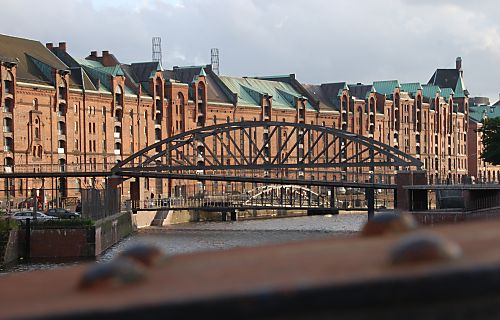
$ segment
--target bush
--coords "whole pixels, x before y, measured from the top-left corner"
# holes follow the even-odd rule
[[[12,230],[16,230],[18,227],[18,226],[17,222],[11,219],[6,219],[0,218],[0,242],[5,241],[8,237],[9,232]]]

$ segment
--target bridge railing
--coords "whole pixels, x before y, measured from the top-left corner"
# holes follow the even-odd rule
[[[248,177],[281,179],[310,180],[314,185],[313,181],[327,181],[340,182],[363,183],[386,184],[395,184],[395,175],[393,170],[385,172],[377,172],[373,173],[367,172],[358,172],[351,168],[347,171],[335,170],[325,170],[320,168],[299,170],[293,169],[274,169],[270,170],[258,169],[243,169],[239,168],[235,169],[211,169],[189,170],[181,169],[175,170],[164,167],[162,172],[154,170],[150,172],[160,172],[168,174],[174,174],[181,173],[186,176],[236,177]],[[148,168],[157,168],[154,164]],[[147,166],[143,169],[147,172]],[[125,165],[125,172],[127,168]]]
[[[225,195],[204,195],[185,197],[175,197],[158,199],[136,200],[128,200],[124,203],[124,207],[130,210],[156,210],[206,208],[256,208],[260,207],[277,208],[336,208],[350,210],[358,209],[362,210],[368,207],[364,195],[351,194],[353,195],[337,195],[333,203],[330,202],[328,196],[324,195],[313,197],[302,197],[298,195],[291,196],[281,199],[277,197],[264,196],[260,197],[251,197],[246,194],[227,194]],[[375,199],[375,208],[393,208],[394,202],[393,194],[387,194],[377,193]]]

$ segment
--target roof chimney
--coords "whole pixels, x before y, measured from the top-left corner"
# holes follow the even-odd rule
[[[53,48],[53,43],[46,43],[46,47],[50,50]]]
[[[97,57],[97,51],[91,51],[90,56],[93,57]]]
[[[109,55],[109,51],[107,50],[103,51],[102,52],[102,56],[104,57]]]
[[[456,60],[456,70],[459,70],[459,72],[462,68],[462,61],[461,57],[457,57]]]
[[[461,57],[457,57],[456,60],[456,71],[457,69],[460,73],[460,76],[463,77],[462,60],[462,58]]]
[[[59,42],[59,49],[64,52],[66,52],[66,42]]]

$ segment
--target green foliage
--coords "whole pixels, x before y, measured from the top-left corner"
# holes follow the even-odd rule
[[[483,127],[477,130],[483,134],[482,140],[484,148],[481,156],[485,161],[495,165],[500,165],[500,116],[495,118],[488,118],[483,121]]]
[[[66,228],[64,227],[71,228],[83,228],[93,226],[93,221],[90,219],[86,219],[81,218],[77,219],[53,219],[42,221],[32,222],[32,225],[37,228]]]
[[[9,219],[4,219],[0,218],[0,239],[9,233],[9,231],[14,230],[18,228],[18,224],[15,220]]]

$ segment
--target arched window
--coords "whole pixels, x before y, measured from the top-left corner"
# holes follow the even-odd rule
[[[11,73],[12,72],[7,72],[6,76],[4,80],[4,94],[13,94],[14,90],[13,85],[13,77]]]
[[[66,83],[64,79],[61,79],[61,82],[59,83],[58,90],[58,96],[60,100],[66,100],[67,95],[66,92]]]
[[[359,106],[358,109],[358,132],[361,136],[363,132],[363,110],[361,106]]]
[[[59,121],[57,125],[58,133],[60,135],[66,135],[66,126],[65,122],[61,121]],[[39,119],[35,120],[35,123],[39,122],[38,121],[38,120]]]
[[[422,128],[422,116],[421,118],[422,110],[422,100],[421,96],[419,96],[417,97],[417,101],[415,117],[416,128],[417,132],[420,132]]]
[[[9,137],[5,137],[4,140],[4,151],[7,152],[12,152],[13,150],[13,138]]]
[[[121,121],[123,116],[123,113],[121,109],[116,109],[115,112],[115,121]]]
[[[344,130],[348,130],[349,109],[349,108],[347,95],[342,95],[341,102],[341,129]]]
[[[400,119],[401,115],[400,104],[400,98],[399,93],[396,93],[395,95],[394,102],[395,120],[395,130],[400,130]]]
[[[162,94],[162,82],[160,77],[157,77],[156,79],[155,92],[156,90],[155,94],[156,96],[160,96],[161,98]]]
[[[4,160],[4,166],[11,167],[14,165],[14,161],[12,157],[5,157]]]
[[[13,122],[11,118],[4,118],[3,121],[3,132],[9,133],[13,132]]]
[[[117,107],[121,107],[123,104],[123,96],[122,91],[123,93],[121,86],[116,86],[115,91],[115,106]]]
[[[38,99],[36,98],[34,99],[33,100],[33,110],[38,110]]]

